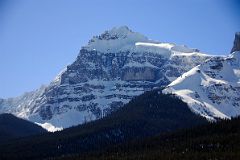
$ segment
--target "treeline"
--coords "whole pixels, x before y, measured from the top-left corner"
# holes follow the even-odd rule
[[[205,119],[191,112],[186,104],[172,95],[163,95],[158,90],[147,92],[147,93],[135,98],[126,105],[110,115],[102,119],[82,125],[64,130],[60,132],[44,134],[44,135],[18,139],[4,144],[0,144],[0,159],[25,159],[23,160],[32,159],[42,159],[52,157],[65,156],[73,154],[84,154],[97,151],[102,151],[111,146],[123,143],[128,141],[146,138],[157,135],[160,133],[164,133],[208,123]]]

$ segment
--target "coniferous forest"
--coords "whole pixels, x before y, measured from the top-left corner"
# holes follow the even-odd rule
[[[236,160],[240,159],[240,118],[236,118],[232,120],[226,120],[201,126],[172,133],[163,134],[142,140],[137,140],[128,142],[124,144],[112,147],[107,149],[102,152],[98,152],[82,155],[78,154],[65,157],[60,157],[56,159],[67,160],[73,159],[80,160],[84,159],[95,160],[106,160],[104,159],[112,160],[116,159],[117,160],[156,160],[160,159],[167,160],[204,160],[208,159],[215,160]]]

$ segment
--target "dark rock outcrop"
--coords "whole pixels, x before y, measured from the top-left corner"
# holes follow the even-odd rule
[[[235,38],[233,48],[232,47],[231,53],[236,51],[240,51],[240,32],[238,32],[235,34]]]

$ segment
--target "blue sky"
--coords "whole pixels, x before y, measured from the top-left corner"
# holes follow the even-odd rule
[[[185,44],[189,46],[211,54],[228,54],[231,49],[235,32],[240,30],[240,2],[236,0],[131,0],[41,0],[0,0],[0,97],[6,98],[20,95],[24,92],[36,89],[42,84],[48,84],[58,73],[63,68],[74,61],[78,54],[81,47],[86,44],[91,37],[115,26],[119,26],[126,25],[133,30],[141,33],[152,39],[167,42],[171,42],[179,44]]]

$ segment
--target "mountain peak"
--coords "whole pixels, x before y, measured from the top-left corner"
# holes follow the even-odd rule
[[[55,131],[61,129],[91,121],[104,117],[130,101],[134,97],[139,95],[148,90],[161,86],[165,86],[185,72],[198,65],[210,57],[185,46],[159,42],[151,40],[139,33],[131,31],[127,26],[113,28],[104,32],[98,36],[93,37],[89,43],[81,49],[79,54],[75,61],[69,65],[47,86],[33,92],[12,99],[0,100],[0,113],[9,112],[32,121],[51,131]]]
[[[236,51],[240,51],[240,32],[236,32],[235,34],[235,38],[233,47],[231,51],[231,53],[232,53]]]
[[[89,42],[87,46],[84,47],[85,49],[90,50],[96,50],[98,51],[107,53],[108,52],[116,52],[122,50],[131,50],[133,46],[134,47],[136,42],[149,42],[148,38],[140,33],[134,32],[126,26],[123,26],[119,27],[115,27],[111,29],[106,31],[98,36],[94,36]]]
[[[112,36],[122,37],[122,38],[126,37],[130,34],[135,33],[126,26],[121,26],[119,27],[115,27],[108,31],[105,31],[102,35],[108,34]]]
[[[126,38],[131,35],[141,35],[138,33],[134,32],[126,26],[122,26],[118,27],[114,27],[112,28],[113,29],[107,30],[103,33],[100,35],[95,37],[101,40],[111,40],[122,39]]]
[[[140,33],[136,32],[133,31],[126,26],[122,26],[120,27],[115,27],[111,29],[104,32],[98,36],[94,36],[83,49],[85,49],[89,51],[95,51],[103,53],[114,53],[125,52],[127,51],[132,53],[136,52],[140,53],[147,52],[151,52],[158,53],[164,56],[169,57],[173,50],[174,54],[179,53],[190,53],[199,52],[199,50],[189,48],[184,45],[177,45],[170,43],[165,43],[148,39],[148,38]]]

